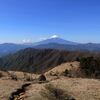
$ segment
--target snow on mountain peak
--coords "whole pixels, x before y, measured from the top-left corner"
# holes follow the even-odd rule
[[[54,35],[50,37],[51,39],[54,38],[58,38],[60,36],[56,35]]]

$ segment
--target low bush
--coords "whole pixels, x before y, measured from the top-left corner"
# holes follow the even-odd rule
[[[0,78],[4,76],[3,75],[0,71]]]
[[[67,69],[62,73],[64,76],[68,76],[69,72],[69,70]]]
[[[46,79],[45,74],[44,76],[43,74],[39,76],[38,80],[41,81],[46,81]]]
[[[43,90],[40,92],[41,96],[47,99],[48,100],[75,100],[73,97],[68,94],[63,90],[59,88],[54,86],[55,85],[49,84],[47,85],[45,85],[45,90]]]
[[[10,75],[11,77],[11,79],[17,81],[18,79],[16,75],[12,74]]]

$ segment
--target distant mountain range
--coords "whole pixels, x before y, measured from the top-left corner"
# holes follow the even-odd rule
[[[41,49],[46,49],[44,48],[49,49],[58,49],[62,50],[75,51],[82,51],[95,52],[100,52],[100,44],[95,44],[91,43],[83,44],[71,45],[67,44],[69,45],[65,44],[60,44],[54,43],[50,43],[48,44],[44,44],[35,46],[34,48]]]
[[[22,49],[24,49],[28,47],[28,46],[23,44],[19,44],[7,43],[3,43],[5,44],[0,44],[0,56],[3,56],[14,53]]]
[[[100,44],[91,43],[83,44],[70,41],[65,40],[57,37],[53,38],[50,38],[39,42],[26,44],[18,44],[8,43],[0,44],[0,56],[3,56],[14,53],[22,49],[29,48],[29,47],[39,49],[60,49],[72,51],[87,51],[96,52],[100,52]]]

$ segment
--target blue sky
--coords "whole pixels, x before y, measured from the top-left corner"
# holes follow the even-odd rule
[[[55,34],[65,39],[69,40],[83,43],[90,42],[100,43],[100,0],[0,0],[0,42],[10,42],[19,43],[27,41],[27,42],[31,41],[32,42],[38,41],[45,38],[48,38]]]

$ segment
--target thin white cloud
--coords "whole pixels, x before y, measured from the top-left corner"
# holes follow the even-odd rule
[[[29,39],[23,39],[22,42],[24,43],[28,43],[33,42]]]
[[[39,41],[46,40],[48,38],[43,37],[45,38],[40,38]]]

